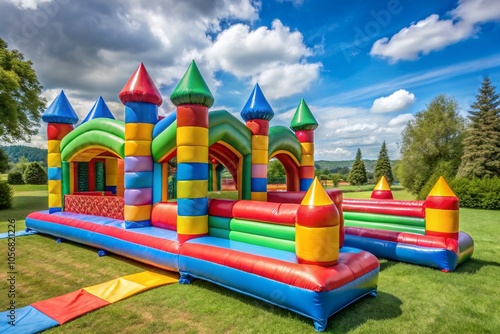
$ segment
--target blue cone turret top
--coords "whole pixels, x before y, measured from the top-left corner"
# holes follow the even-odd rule
[[[102,118],[115,119],[115,118],[108,107],[103,98],[100,96],[94,105],[85,118],[82,122],[82,124],[90,120],[98,118]]]
[[[249,98],[246,103],[241,112],[241,117],[246,121],[257,119],[265,120],[269,121],[273,118],[274,114],[273,110],[264,95],[258,84],[256,84]]]
[[[46,110],[42,116],[42,120],[47,123],[53,123],[74,124],[78,122],[78,117],[73,108],[69,102],[63,90],[54,100]]]
[[[170,96],[172,103],[176,106],[187,104],[193,104],[202,105],[210,108],[214,103],[214,99],[196,64],[193,60],[186,72]]]

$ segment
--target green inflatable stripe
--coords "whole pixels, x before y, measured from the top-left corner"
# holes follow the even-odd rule
[[[425,228],[425,219],[421,218],[400,216],[388,215],[368,213],[350,212],[344,212],[344,218],[350,220],[385,223],[406,225],[410,226],[421,227]]]
[[[62,164],[62,188],[63,198],[64,200],[64,195],[69,194],[70,194],[70,182],[72,182],[72,180],[70,180],[70,176],[69,163],[65,161],[63,161]]]
[[[372,222],[361,221],[351,220],[346,219],[344,222],[345,226],[352,227],[359,227],[375,229],[382,230],[387,230],[400,232],[404,232],[420,234],[425,234],[425,228],[404,225],[384,223]]]
[[[232,218],[230,218],[214,216],[209,215],[208,220],[209,229],[210,228],[215,228],[229,230],[230,228],[230,222]]]
[[[64,137],[61,141],[60,148],[61,153],[65,148],[71,142],[86,133],[94,130],[108,133],[112,135],[120,138],[124,140],[125,127],[124,122],[116,120],[104,118],[96,118],[98,119],[93,119],[79,126]]]
[[[295,227],[273,224],[256,222],[252,221],[238,219],[233,218],[230,223],[231,231],[235,231],[240,232],[280,239],[292,241],[295,241]]]
[[[269,128],[269,148],[268,153],[270,157],[273,154],[277,151],[282,150],[288,151],[300,162],[301,159],[302,149],[301,145],[295,134],[288,128],[284,126],[274,126]]]
[[[261,236],[245,233],[235,231],[231,231],[229,237],[230,235],[230,240],[233,240],[247,243],[267,247],[287,251],[291,252],[295,252],[295,242],[287,240],[284,240]]]
[[[68,143],[61,151],[61,157],[63,161],[67,161],[75,154],[85,148],[93,145],[97,145],[105,147],[119,156],[123,158],[124,154],[124,139],[107,132],[97,130],[93,130],[82,134],[78,137]]]
[[[229,239],[230,235],[230,231],[228,230],[216,228],[210,228],[209,226],[208,232],[209,236],[217,237],[220,238]]]
[[[165,154],[175,147],[176,145],[177,122],[176,120],[171,124],[163,131],[156,137],[153,139],[151,148],[152,150],[152,155],[155,162],[157,162]]]

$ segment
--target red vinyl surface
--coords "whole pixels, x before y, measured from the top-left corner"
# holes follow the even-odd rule
[[[447,210],[459,210],[459,200],[457,197],[445,196],[428,196],[425,203],[426,208],[438,209]]]
[[[108,196],[70,195],[64,195],[64,211],[69,212],[99,216],[112,218],[120,220],[124,220],[124,201],[123,197],[117,196]]]
[[[151,218],[151,225],[154,226],[171,230],[176,231],[177,229],[177,202],[164,202],[162,203],[158,203],[153,206]]]
[[[295,221],[297,212],[299,205],[290,203],[276,203],[244,200],[235,202],[232,212],[234,218],[250,220],[275,224],[295,226]]]
[[[342,209],[347,212],[357,212],[368,213],[383,214],[404,216],[421,218],[425,218],[425,201],[409,201],[387,200],[366,200],[348,199],[344,199],[342,205]]]

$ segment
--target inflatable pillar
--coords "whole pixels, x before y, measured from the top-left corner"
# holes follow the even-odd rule
[[[459,200],[446,182],[444,178],[441,176],[436,183],[425,200],[425,211],[426,235],[437,236],[448,238],[452,238],[458,240],[459,230]]]
[[[208,109],[214,104],[214,99],[194,61],[193,61],[183,77],[169,98],[177,108],[177,132],[176,136],[177,146],[177,188],[178,208],[177,226],[178,238],[180,242],[208,234],[208,161],[209,157],[208,150]]]
[[[315,178],[301,203],[297,212],[296,223],[296,253],[299,263],[308,264],[313,264],[323,266],[330,266],[336,263],[339,255],[339,241],[340,215],[337,208],[325,191],[317,178]]]
[[[371,194],[371,198],[374,199],[388,199],[392,200],[393,199],[393,195],[389,185],[385,177],[386,176],[382,176],[375,187]]]
[[[291,129],[295,131],[296,136],[301,144],[302,150],[299,173],[300,177],[300,191],[307,191],[309,188],[314,178],[314,131],[318,126],[318,124],[312,113],[306,103],[304,99],[302,99],[297,108],[291,123]]]
[[[124,185],[124,216],[126,228],[149,226],[150,222],[152,205],[153,170],[153,163],[151,152],[152,130],[158,119],[158,108],[162,103],[162,98],[142,62],[118,95],[125,106],[125,114]]]
[[[48,201],[49,213],[62,211],[63,202],[62,176],[63,178],[60,148],[60,142],[67,134],[73,130],[73,125],[78,121],[78,117],[72,107],[63,91],[61,91],[42,116],[42,120],[48,123],[47,127],[48,149],[47,161],[48,171]],[[65,180],[65,182],[71,182],[71,180]]]
[[[246,122],[247,127],[252,131],[251,146],[252,151],[251,166],[251,200],[267,201],[267,171],[269,159],[268,153],[269,137],[269,121],[274,117],[274,112],[263,94],[258,84],[256,84],[249,98],[241,112],[241,116]]]

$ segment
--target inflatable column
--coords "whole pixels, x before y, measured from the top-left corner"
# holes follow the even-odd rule
[[[389,185],[385,177],[386,176],[382,176],[375,187],[371,194],[371,198],[374,199],[388,199],[392,200],[393,199],[393,195]]]
[[[78,117],[69,102],[63,91],[61,91],[42,116],[42,120],[48,123],[47,127],[48,149],[47,163],[48,169],[48,201],[49,213],[61,211],[63,206],[62,177],[62,165],[60,147],[60,142],[67,134],[73,130],[73,125],[78,121]],[[65,180],[65,182],[72,182],[72,180]]]
[[[158,119],[158,108],[162,103],[162,98],[142,62],[118,95],[125,106],[125,129],[124,194],[124,218],[126,228],[149,226],[150,222],[152,205],[153,170],[153,163],[151,152],[152,130]]]
[[[314,131],[318,126],[318,124],[312,113],[306,103],[302,98],[291,122],[291,129],[295,131],[296,136],[301,144],[302,150],[302,157],[301,157],[299,173],[300,177],[300,191],[307,191],[309,188],[314,178]]]
[[[268,138],[269,130],[269,121],[274,117],[274,112],[263,94],[258,84],[256,84],[249,98],[241,112],[241,116],[246,122],[247,127],[252,131],[251,147],[252,151],[251,166],[251,200],[267,201],[267,171],[269,159],[268,154],[268,148],[269,142]]]
[[[448,238],[458,239],[459,231],[459,200],[446,182],[444,178],[441,176],[433,187],[425,201],[425,211],[426,235],[437,236]]]
[[[299,263],[320,265],[321,266],[330,266],[336,263],[339,255],[339,235],[340,215],[335,205],[325,191],[318,179],[315,178],[301,203],[297,212],[296,223],[296,253]]]
[[[177,108],[177,132],[176,136],[177,146],[177,185],[178,211],[177,224],[178,240],[182,242],[199,236],[208,235],[208,172],[209,168],[208,161],[209,157],[208,148],[208,108],[213,105],[214,99],[194,61],[193,61],[183,77],[169,98]]]

